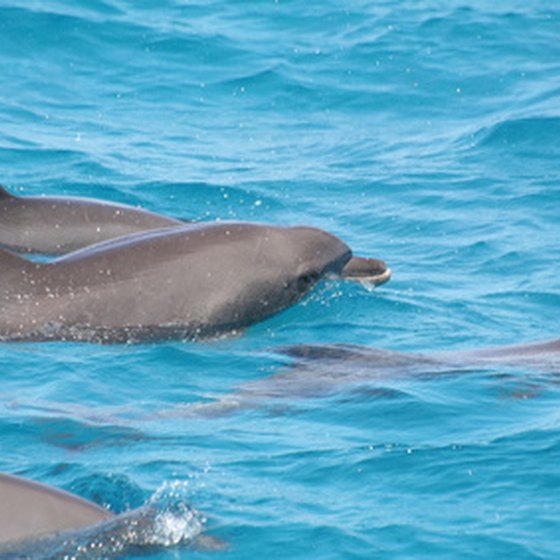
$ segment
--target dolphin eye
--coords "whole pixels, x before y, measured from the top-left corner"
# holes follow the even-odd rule
[[[314,272],[311,272],[300,275],[297,280],[298,286],[299,291],[305,291],[309,289],[319,278],[319,274]]]

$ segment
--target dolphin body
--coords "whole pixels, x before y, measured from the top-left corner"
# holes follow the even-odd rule
[[[15,476],[0,473],[0,546],[10,542],[19,541],[65,530],[76,529],[102,522],[114,516],[110,512],[93,503],[63,491]]]
[[[125,205],[88,198],[48,196],[34,196],[18,197],[10,193],[0,185],[0,246],[19,252],[54,254],[66,253],[102,241],[143,231],[176,226],[185,223],[179,220]]]
[[[74,252],[47,263],[32,262],[7,250],[0,250],[0,339],[11,341],[42,340],[69,340],[107,342],[134,342],[168,338],[195,339],[235,331],[272,316],[300,299],[321,279],[328,275],[368,281],[377,284],[387,281],[391,273],[383,261],[353,257],[350,248],[340,239],[322,230],[309,227],[282,227],[240,222],[180,226],[139,233],[103,242]]]
[[[397,352],[353,344],[302,344],[283,347],[273,350],[278,354],[290,358],[291,362],[274,375],[241,384],[232,392],[213,401],[192,404],[160,412],[159,416],[165,417],[169,416],[203,418],[221,417],[240,411],[276,406],[283,401],[295,399],[324,397],[354,388],[360,391],[367,387],[370,392],[377,382],[381,383],[379,392],[384,392],[383,383],[393,379],[420,378],[432,378],[444,375],[467,373],[479,368],[517,367],[548,374],[560,374],[560,339],[525,344],[511,345],[467,351],[445,351],[428,354]]]
[[[448,351],[441,351],[430,354],[420,354],[388,351],[366,346],[348,344],[314,345],[294,345],[281,348],[279,352],[295,359],[297,363],[313,368],[325,363],[345,365],[350,368],[365,369],[379,372],[388,371],[390,375],[397,369],[407,373],[421,372],[431,368],[449,370],[472,369],[472,367],[485,367],[494,365],[530,367],[550,371],[560,368],[560,339],[551,340],[470,350]]]
[[[180,543],[189,544],[199,549],[216,550],[223,548],[226,544],[214,537],[201,534],[202,522],[193,510],[185,506],[176,514],[165,513],[151,504],[117,515],[91,502],[59,489],[16,476],[0,473],[0,560],[58,560],[68,558],[89,560],[115,558],[123,554],[131,548],[175,545]],[[169,515],[181,522],[182,530],[179,534],[168,534],[165,528]]]

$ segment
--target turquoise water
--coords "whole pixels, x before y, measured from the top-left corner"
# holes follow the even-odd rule
[[[373,291],[352,284],[326,283],[303,302],[238,337],[199,344],[183,342],[133,346],[101,346],[82,344],[5,344],[0,347],[0,469],[70,490],[120,512],[146,503],[163,492],[199,510],[206,532],[229,543],[224,552],[196,552],[162,537],[150,558],[333,558],[557,558],[559,549],[560,390],[553,372],[499,366],[475,369],[466,375],[374,380],[321,397],[305,392],[221,417],[195,417],[188,406],[225,397],[241,384],[285,371],[291,361],[274,349],[290,344],[343,342],[413,352],[476,348],[558,337],[560,322],[558,267],[560,228],[560,6],[553,1],[457,2],[425,1],[250,1],[0,0],[0,181],[19,194],[64,194],[100,197],[196,220],[233,219],[318,225],[342,237],[357,253],[386,259],[395,274],[390,283]]]

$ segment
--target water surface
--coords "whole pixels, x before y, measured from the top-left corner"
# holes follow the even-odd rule
[[[558,282],[560,182],[560,11],[556,2],[421,2],[248,1],[16,0],[0,2],[0,161],[3,182],[18,194],[63,194],[101,197],[195,220],[233,219],[318,225],[340,236],[361,254],[387,259],[395,275],[390,283],[372,292],[353,284],[327,283],[298,305],[234,338],[199,344],[181,342],[133,346],[101,346],[82,344],[5,344],[0,347],[0,469],[62,487],[120,512],[139,506],[170,485],[181,485],[181,497],[207,517],[206,530],[230,543],[227,552],[194,552],[180,545],[156,548],[152,558],[306,558],[557,558],[559,546],[560,393],[553,374],[497,365],[461,375],[373,380],[319,398],[298,394],[228,416],[194,418],[180,410],[226,396],[239,385],[284,371],[290,361],[273,350],[289,344],[342,342],[413,352],[474,348],[559,337],[560,309]]]

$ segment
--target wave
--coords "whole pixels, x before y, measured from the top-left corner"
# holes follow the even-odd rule
[[[501,121],[489,127],[484,128],[475,133],[475,145],[478,147],[498,150],[511,151],[527,157],[558,157],[560,153],[560,146],[557,141],[560,136],[560,116],[534,116],[522,118],[513,118]]]

